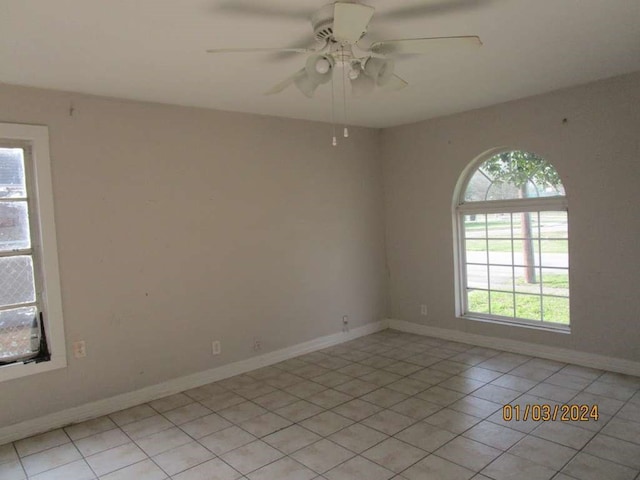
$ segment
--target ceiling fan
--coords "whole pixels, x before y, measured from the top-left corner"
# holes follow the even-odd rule
[[[399,39],[374,42],[366,47],[361,41],[366,34],[375,11],[373,7],[353,1],[341,0],[322,7],[310,17],[317,48],[233,48],[211,49],[206,52],[215,54],[228,53],[285,52],[309,55],[303,68],[266,91],[266,95],[277,94],[293,84],[307,97],[312,97],[319,86],[328,82],[333,78],[333,70],[341,66],[350,82],[353,95],[360,95],[372,92],[377,87],[387,90],[401,90],[409,84],[395,73],[394,56],[409,54],[425,54],[442,47],[470,47],[483,45],[478,36],[463,36]]]

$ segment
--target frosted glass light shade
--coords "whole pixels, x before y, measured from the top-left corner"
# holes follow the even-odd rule
[[[367,61],[364,68],[365,74],[374,79],[377,86],[384,86],[390,81],[394,74],[394,61],[390,59],[386,59],[374,57],[370,57]]]
[[[333,67],[335,63],[334,59],[330,56],[326,55],[318,54],[309,57],[306,63],[305,69],[309,78],[318,85],[326,83],[330,80],[333,73]],[[326,73],[321,73],[322,70]]]

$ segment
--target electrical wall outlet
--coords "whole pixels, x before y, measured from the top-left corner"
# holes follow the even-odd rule
[[[262,347],[262,344],[260,339],[254,339],[253,350],[256,351],[260,351]]]
[[[221,342],[219,341],[213,341],[212,344],[212,353],[213,355],[217,355],[221,354]]]
[[[78,341],[73,343],[73,353],[75,358],[81,358],[86,357],[87,353],[86,352],[86,345],[85,341],[81,340],[83,341]]]
[[[344,315],[342,321],[343,324],[342,329],[343,332],[348,332],[349,330],[349,319],[348,315]]]
[[[428,305],[422,304],[420,310],[421,315],[423,316],[427,316],[428,315],[428,311],[427,306]]]

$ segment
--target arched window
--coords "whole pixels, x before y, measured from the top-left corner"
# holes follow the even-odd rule
[[[454,200],[457,247],[457,314],[466,318],[531,325],[568,330],[570,321],[569,306],[569,265],[567,201],[560,177],[551,163],[533,153],[517,150],[495,152],[480,158],[466,169],[459,181]]]

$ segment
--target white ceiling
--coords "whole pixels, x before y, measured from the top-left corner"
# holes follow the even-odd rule
[[[0,0],[0,82],[141,100],[323,121],[330,121],[330,86],[321,85],[314,100],[307,99],[293,86],[276,96],[263,96],[262,92],[304,66],[305,55],[274,58],[274,54],[207,55],[206,48],[313,46],[312,28],[306,18],[328,0]],[[373,127],[388,127],[471,109],[621,74],[640,70],[640,0],[366,0],[377,10],[369,29],[369,40],[458,35],[480,35],[485,46],[467,51],[441,50],[428,55],[404,57],[397,61],[396,72],[411,84],[404,91],[348,100],[348,123]],[[251,6],[256,13],[245,13]],[[342,119],[341,108],[336,117]]]

